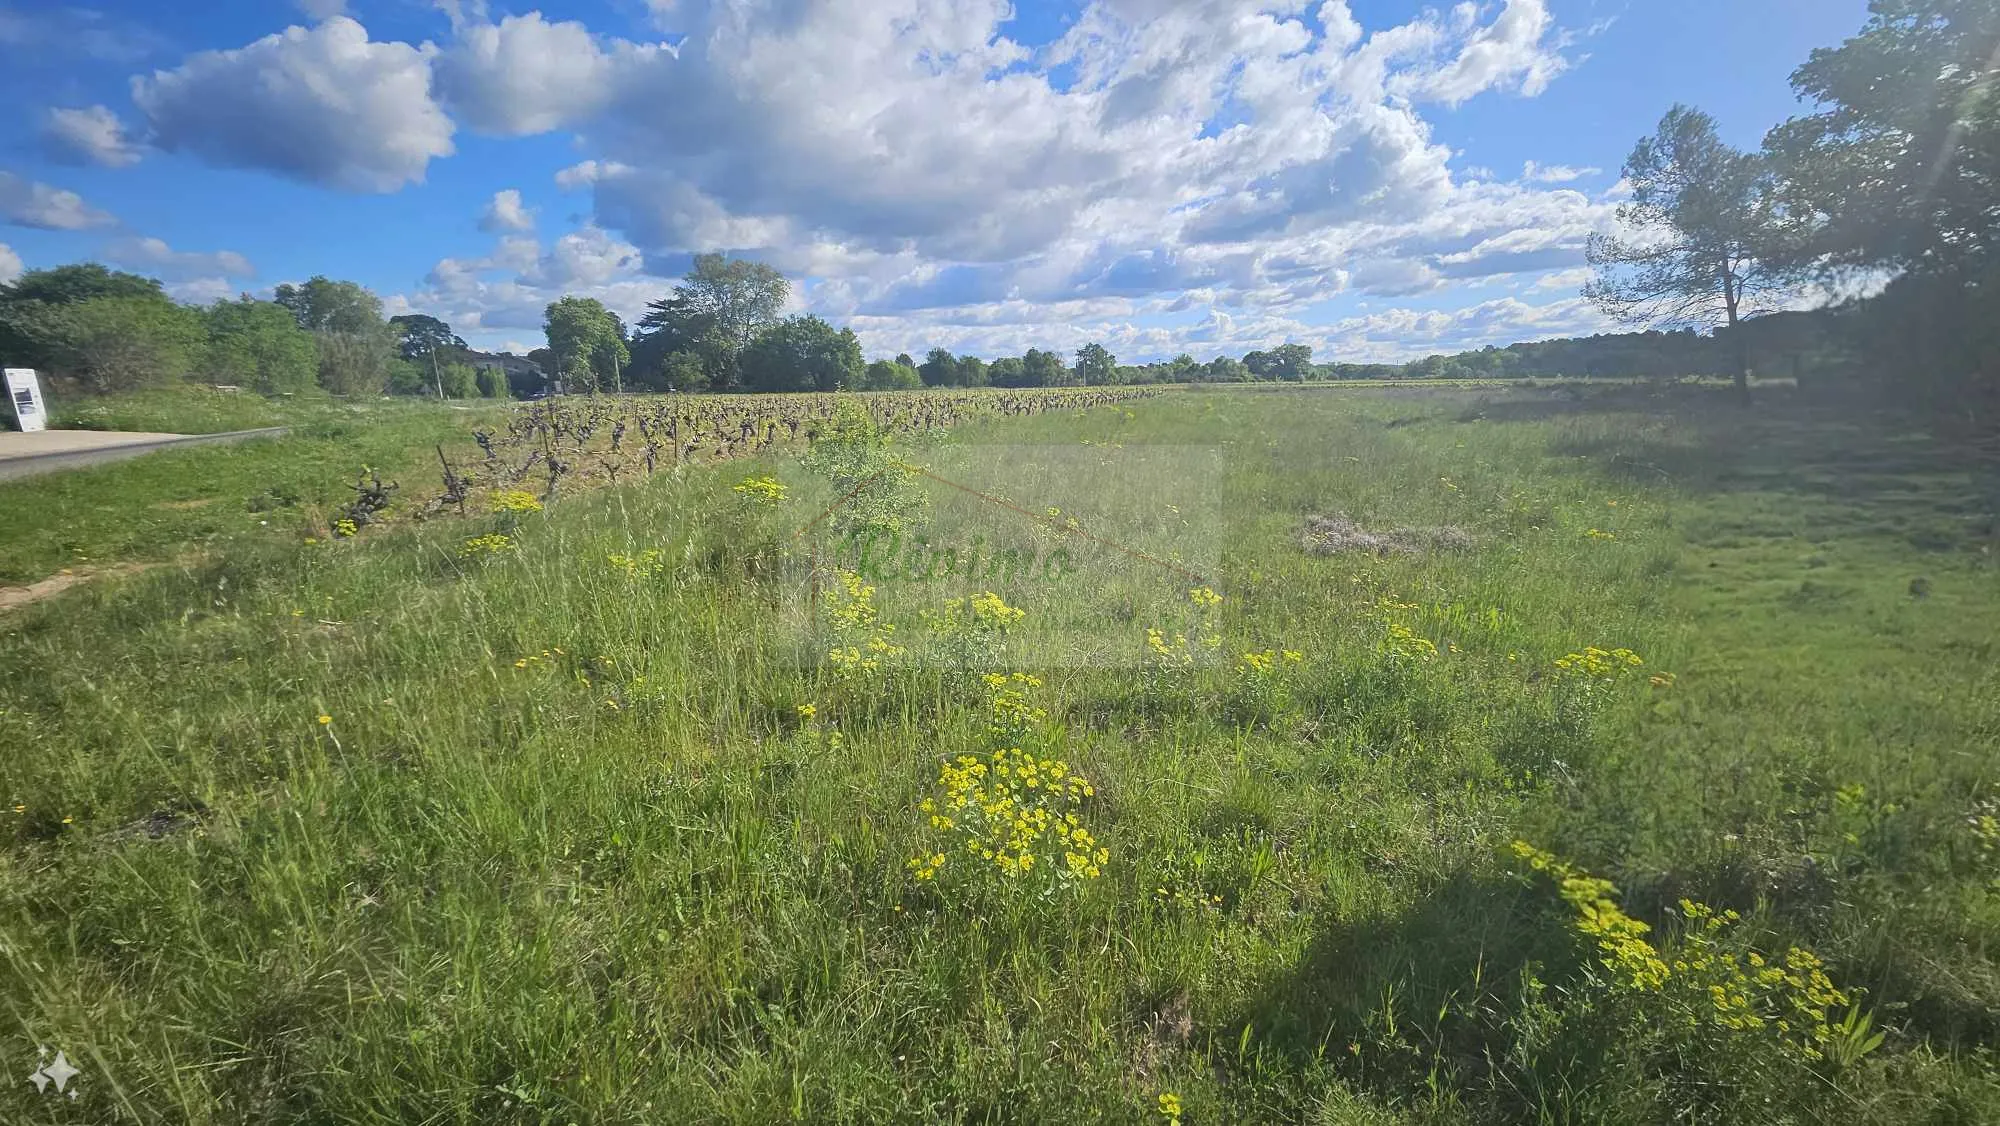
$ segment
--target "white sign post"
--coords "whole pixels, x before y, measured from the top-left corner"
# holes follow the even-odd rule
[[[7,395],[20,430],[25,433],[43,431],[46,427],[46,413],[36,373],[33,369],[6,368],[3,372]]]

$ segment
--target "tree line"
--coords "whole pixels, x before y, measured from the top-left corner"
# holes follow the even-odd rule
[[[300,285],[279,285],[268,302],[247,295],[201,307],[176,303],[157,280],[90,262],[31,271],[0,289],[0,354],[10,366],[33,367],[93,392],[127,391],[189,379],[245,388],[273,396],[320,392],[349,396],[395,393],[454,398],[491,397],[531,393],[541,382],[538,374],[523,380],[500,358],[472,351],[438,319],[419,315],[383,319],[380,299],[356,283],[316,277]]]
[[[595,299],[565,296],[545,309],[546,346],[522,356],[473,350],[444,320],[420,313],[383,318],[380,299],[356,283],[316,277],[300,285],[279,285],[269,302],[245,296],[199,308],[175,303],[156,280],[87,263],[33,271],[0,290],[0,350],[10,365],[35,367],[95,392],[130,390],[188,378],[279,395],[321,392],[344,396],[527,397],[551,390],[766,392],[986,387],[1015,388],[1183,383],[1305,382],[1318,380],[1708,375],[1727,371],[1726,348],[1692,330],[1622,334],[1514,345],[1399,364],[1315,363],[1310,345],[1289,344],[1201,362],[1186,354],[1162,361],[1125,365],[1101,343],[1090,343],[1070,354],[1037,348],[991,360],[938,347],[919,360],[906,353],[867,363],[855,334],[811,315],[779,316],[790,289],[784,277],[766,265],[704,254],[670,296],[652,304],[633,330]]]

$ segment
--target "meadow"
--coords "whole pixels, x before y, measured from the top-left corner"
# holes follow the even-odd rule
[[[1622,387],[1581,394],[1478,388],[1188,390],[905,431],[836,403],[816,445],[775,442],[546,494],[532,477],[477,492],[465,518],[395,521],[328,538],[251,516],[271,464],[212,483],[219,523],[194,549],[134,542],[175,562],[0,615],[0,1067],[22,1075],[58,1048],[77,1069],[72,1098],[14,1081],[0,1089],[5,1123],[1337,1122],[2000,1122],[2000,659],[2000,451],[1906,418],[1845,413],[1773,391],[1746,411],[1707,388]],[[413,467],[469,434],[441,408],[360,434]],[[6,486],[8,503],[139,488],[129,465]],[[23,575],[60,555],[10,514],[0,555]],[[1018,543],[1044,565],[998,572],[965,554]],[[839,551],[869,534],[898,536],[897,567]],[[351,447],[323,451],[315,489],[353,478]]]

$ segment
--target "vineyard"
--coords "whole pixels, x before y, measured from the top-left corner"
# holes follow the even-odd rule
[[[439,492],[423,500],[393,497],[396,487],[367,472],[354,487],[356,498],[334,521],[335,534],[375,522],[394,500],[424,516],[486,510],[481,501],[494,490],[537,489],[544,503],[563,493],[620,483],[673,467],[711,464],[809,442],[835,414],[840,395],[813,393],[757,396],[696,395],[553,398],[509,411],[503,427],[473,431],[477,452],[454,463],[441,445],[437,451],[443,480]],[[1159,394],[1152,388],[1070,388],[1041,390],[872,393],[855,397],[866,409],[877,431],[890,438],[944,430],[978,420],[1027,417],[1051,411],[1078,411]]]

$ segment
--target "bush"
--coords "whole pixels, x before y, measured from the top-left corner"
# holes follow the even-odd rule
[[[245,298],[235,302],[220,301],[205,312],[207,340],[206,371],[211,381],[251,388],[265,395],[292,394],[312,390],[315,384],[316,353],[313,337],[298,328],[292,312],[276,304]]]
[[[493,399],[509,397],[509,388],[507,374],[502,368],[488,366],[477,369],[477,388],[481,397]]]
[[[444,364],[439,370],[439,380],[445,397],[455,399],[475,398],[481,394],[477,373],[471,365],[460,363]]]
[[[393,343],[385,328],[366,331],[350,332],[323,330],[316,333],[319,383],[332,394],[370,396],[382,394],[388,386],[390,365],[394,358]]]
[[[422,396],[433,396],[436,392],[428,360],[418,361],[398,358],[390,363],[388,371],[387,390],[391,395]]]
[[[202,346],[204,333],[198,312],[157,297],[102,297],[60,306],[43,305],[21,311],[15,326],[30,338],[53,371],[75,377],[95,391],[127,390],[157,385],[188,374]]]

